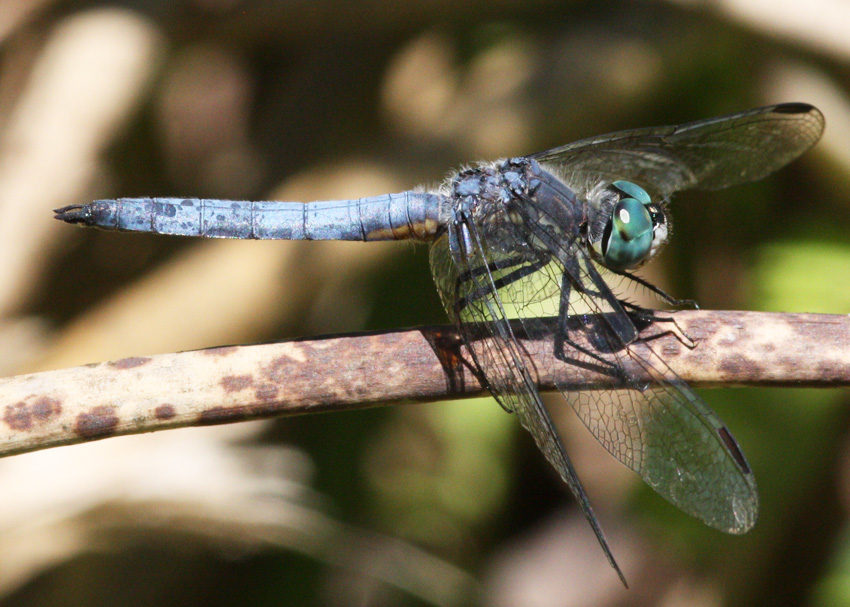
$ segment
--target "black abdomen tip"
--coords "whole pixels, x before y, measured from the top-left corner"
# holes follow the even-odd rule
[[[57,209],[54,209],[54,219],[61,220],[73,224],[91,224],[91,211],[89,205],[71,205]]]

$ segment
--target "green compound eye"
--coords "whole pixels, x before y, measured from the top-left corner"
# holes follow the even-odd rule
[[[646,205],[651,204],[650,196],[639,186],[627,181],[618,181],[611,184],[626,195],[614,207],[607,234],[607,238],[603,245],[603,256],[605,265],[611,269],[620,271],[632,268],[645,261],[651,250],[653,242],[653,220]]]
[[[641,187],[631,182],[625,181],[616,181],[612,183],[612,185],[628,196],[635,199],[641,203],[646,205],[651,203],[651,199],[648,193]]]

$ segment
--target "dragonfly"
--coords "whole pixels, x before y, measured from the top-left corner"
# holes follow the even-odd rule
[[[536,384],[533,362],[516,337],[520,331],[531,337],[554,337],[550,366],[600,371],[612,379],[613,388],[577,390],[572,384],[556,382],[557,388],[588,429],[615,458],[639,474],[650,487],[685,512],[726,533],[746,533],[756,522],[759,501],[754,475],[740,447],[722,421],[641,336],[638,327],[655,312],[630,303],[622,294],[629,286],[645,288],[673,306],[682,304],[634,272],[657,254],[670,235],[670,195],[685,189],[715,190],[763,178],[800,156],[817,142],[825,127],[821,111],[805,103],[785,103],[680,125],[636,129],[589,138],[536,154],[476,165],[454,174],[439,187],[349,200],[302,203],[217,200],[190,198],[118,198],[55,209],[57,220],[104,229],[214,238],[371,241],[407,239],[430,244],[430,265],[441,299],[486,387],[505,410],[515,414],[571,490],[613,569],[626,583]]]

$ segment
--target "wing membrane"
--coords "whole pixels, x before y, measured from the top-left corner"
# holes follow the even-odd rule
[[[533,362],[521,348],[513,333],[509,320],[509,310],[522,302],[519,298],[506,299],[507,309],[499,295],[497,285],[503,270],[489,270],[506,257],[487,245],[472,223],[460,223],[449,228],[449,233],[435,242],[431,249],[431,262],[438,289],[450,316],[455,320],[477,365],[484,375],[488,388],[505,410],[516,412],[521,423],[532,435],[537,445],[570,488],[592,528],[610,563],[625,584],[625,579],[615,560],[583,488],[536,387]],[[541,286],[533,285],[529,290],[528,283],[533,281],[526,278],[510,284],[525,283],[523,292],[532,294],[530,300],[540,304]]]
[[[559,315],[563,319],[560,339],[585,348],[565,346],[563,354],[553,365],[593,365],[598,363],[596,355],[613,359],[612,374],[623,383],[623,390],[573,391],[567,384],[558,386],[565,398],[601,444],[620,461],[637,472],[653,489],[680,508],[714,527],[727,532],[742,533],[750,529],[757,518],[758,500],[754,478],[733,438],[721,421],[710,409],[669,367],[645,341],[624,339],[623,325],[632,321],[621,307],[612,305],[616,298],[600,275],[600,267],[578,246],[551,241],[547,242],[556,261],[541,271],[550,273],[550,280],[561,280],[563,289],[572,288],[573,292]],[[528,333],[541,335],[545,330],[530,308],[519,316]],[[506,300],[513,300],[522,289],[518,286],[498,293]],[[526,226],[542,241],[547,237],[538,223]]]
[[[537,372],[544,369],[557,379],[566,366],[574,374],[602,372],[610,377],[615,389],[575,390],[582,382],[556,384],[559,390],[597,440],[622,463],[634,470],[656,491],[684,511],[723,531],[740,534],[752,528],[758,514],[758,495],[753,475],[738,445],[724,424],[646,342],[607,280],[612,275],[587,254],[587,222],[593,219],[594,189],[617,180],[634,181],[659,201],[684,188],[718,189],[764,177],[808,150],[821,136],[825,121],[817,108],[804,104],[782,104],[688,124],[626,131],[584,140],[531,156],[549,173],[536,173],[528,195],[518,185],[517,161],[505,162],[505,189],[476,200],[476,187],[493,187],[493,173],[484,171],[478,185],[471,181],[475,173],[463,173],[465,202],[458,201],[444,232],[431,248],[431,263],[439,292],[493,395],[506,410],[515,411],[542,451],[573,491],[612,565],[619,571],[537,388]],[[553,339],[555,354],[532,361],[515,337],[511,320],[517,320],[531,340]]]
[[[530,156],[556,175],[582,196],[602,181],[607,182],[624,179],[638,183],[654,197],[660,199],[685,188],[712,190],[759,179],[785,165],[813,146],[819,140],[824,128],[824,119],[819,110],[807,104],[793,103],[765,107],[727,116],[679,125],[647,128],[618,132],[582,140]]]
[[[758,500],[754,478],[734,440],[722,422],[644,341],[624,337],[638,332],[603,279],[595,263],[574,243],[548,242],[553,256],[534,273],[505,284],[499,280],[530,259],[507,268],[498,262],[506,257],[496,243],[488,244],[471,223],[455,229],[465,231],[453,239],[446,235],[432,248],[432,264],[445,305],[459,325],[494,395],[506,409],[516,411],[523,425],[531,432],[542,451],[582,501],[586,499],[548,413],[537,392],[533,365],[571,366],[576,373],[582,368],[600,368],[600,359],[611,361],[609,371],[622,388],[614,390],[575,391],[568,385],[558,385],[560,391],[591,432],[612,455],[639,474],[656,491],[684,511],[725,532],[742,533],[751,528],[757,518]],[[560,358],[546,358],[552,362],[531,361],[517,344],[508,319],[517,317],[531,339],[550,337],[553,325],[541,319],[560,307],[563,346]],[[460,256],[451,254],[450,243],[462,250],[464,242],[474,244]],[[548,237],[540,226],[527,226],[541,242]],[[471,326],[486,332],[483,340]],[[566,289],[571,291],[563,303],[560,298]],[[633,333],[623,330],[631,325]]]

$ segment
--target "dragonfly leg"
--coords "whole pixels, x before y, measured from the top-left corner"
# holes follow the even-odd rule
[[[628,378],[622,368],[618,365],[593,352],[572,340],[566,335],[559,328],[555,335],[554,354],[556,359],[568,364],[588,370],[604,374],[628,383]],[[598,362],[597,364],[569,356],[565,350],[565,345],[573,349]]]
[[[680,327],[675,318],[671,316],[662,316],[657,310],[647,309],[633,303],[621,300],[620,302],[623,307],[630,310],[630,316],[637,321],[636,325],[655,323],[671,323],[675,329],[661,333],[664,334],[673,333],[682,344],[690,350],[696,347],[698,340],[692,337]]]
[[[569,302],[572,289],[572,285],[568,273],[564,272],[562,279],[559,307],[558,322],[554,337],[555,355],[556,359],[566,363],[607,374],[620,379],[627,380],[623,369],[618,365],[570,339],[569,318]],[[594,364],[568,356],[565,350],[565,345],[590,358],[600,364]],[[603,327],[603,331],[608,329]]]
[[[659,297],[669,305],[677,307],[687,307],[699,310],[699,306],[695,300],[687,299],[679,299],[675,298],[658,287],[638,276],[628,272],[611,270],[616,274],[627,278],[637,283]]]

